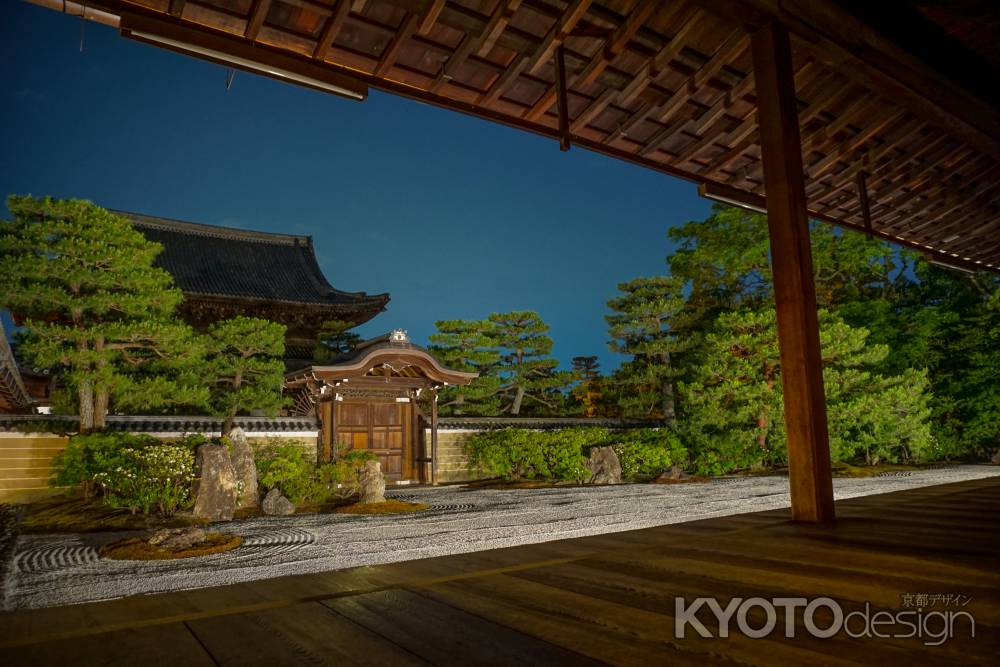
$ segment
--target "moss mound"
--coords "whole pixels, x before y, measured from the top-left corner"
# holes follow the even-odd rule
[[[208,533],[204,541],[191,547],[178,550],[150,545],[146,538],[136,537],[117,541],[101,547],[100,552],[101,557],[114,560],[136,560],[141,561],[166,560],[204,556],[229,551],[239,546],[243,541],[241,536],[219,533]]]
[[[366,504],[356,503],[339,507],[333,510],[336,513],[378,515],[404,513],[410,513],[428,509],[430,505],[423,503],[414,503],[397,500],[387,500],[380,503],[368,503]]]
[[[81,498],[69,498],[44,501],[28,505],[21,526],[23,532],[40,532],[49,533],[142,530],[154,528],[178,528],[202,525],[208,522],[194,517],[189,514],[179,514],[166,518],[154,515],[132,514],[126,509],[118,509],[105,506],[97,499],[85,500]]]

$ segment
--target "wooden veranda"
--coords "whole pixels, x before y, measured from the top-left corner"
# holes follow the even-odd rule
[[[833,509],[818,333],[807,221],[809,216],[918,249],[937,262],[970,271],[1000,269],[1000,111],[997,103],[999,10],[982,5],[974,15],[932,3],[733,0],[89,0],[31,0],[36,3],[115,26],[126,37],[233,67],[257,72],[361,101],[370,86],[551,137],[565,150],[576,145],[698,183],[706,196],[767,211],[770,225],[794,518],[806,521],[831,521]]]
[[[0,617],[0,659],[6,666],[51,664],[206,665],[320,664],[325,665],[682,665],[729,664],[786,665],[994,665],[1000,646],[1000,578],[998,574],[1000,478],[994,478],[839,501],[836,527],[789,523],[786,512],[777,510],[527,546],[66,607],[7,613]],[[953,640],[929,647],[920,638],[812,638],[797,624],[794,638],[784,637],[783,626],[762,640],[733,633],[728,639],[674,636],[675,597],[716,596],[723,606],[733,597],[833,597],[846,609],[911,609],[919,595],[960,597],[976,625],[973,639],[967,623],[958,624]],[[949,609],[936,601],[927,611]]]

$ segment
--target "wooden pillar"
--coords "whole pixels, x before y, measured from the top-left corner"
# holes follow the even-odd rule
[[[776,304],[793,520],[809,522],[831,522],[834,518],[833,494],[815,291],[808,227],[799,127],[789,35],[783,26],[772,22],[756,30],[751,37],[757,98],[757,116],[761,144]]]
[[[437,454],[438,436],[438,393],[436,389],[433,392],[431,406],[431,485],[437,485],[437,476],[438,458]]]
[[[337,426],[338,424],[338,402],[335,395],[330,401],[331,431],[331,460],[335,461],[335,460],[339,459],[339,452],[340,446],[338,440]]]

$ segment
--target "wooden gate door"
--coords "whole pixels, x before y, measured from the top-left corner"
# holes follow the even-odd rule
[[[412,473],[411,453],[408,441],[407,423],[409,403],[344,401],[335,404],[337,444],[354,449],[366,449],[377,455],[386,479],[396,481],[409,478]]]

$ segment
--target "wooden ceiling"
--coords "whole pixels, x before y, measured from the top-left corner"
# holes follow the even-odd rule
[[[87,0],[86,5],[120,17],[123,35],[136,20],[178,31],[190,43],[210,33],[242,48],[253,43],[262,63],[275,54],[347,75],[375,87],[556,138],[702,184],[747,202],[760,202],[764,193],[748,32],[764,20],[780,20],[792,31],[809,213],[822,220],[861,229],[970,267],[1000,270],[1000,113],[938,70],[900,50],[833,4],[792,0],[264,0]],[[566,123],[561,129],[558,54],[564,54]],[[999,36],[965,28],[977,50],[998,42]],[[61,8],[63,0],[32,0]],[[981,76],[998,81],[992,69]]]

